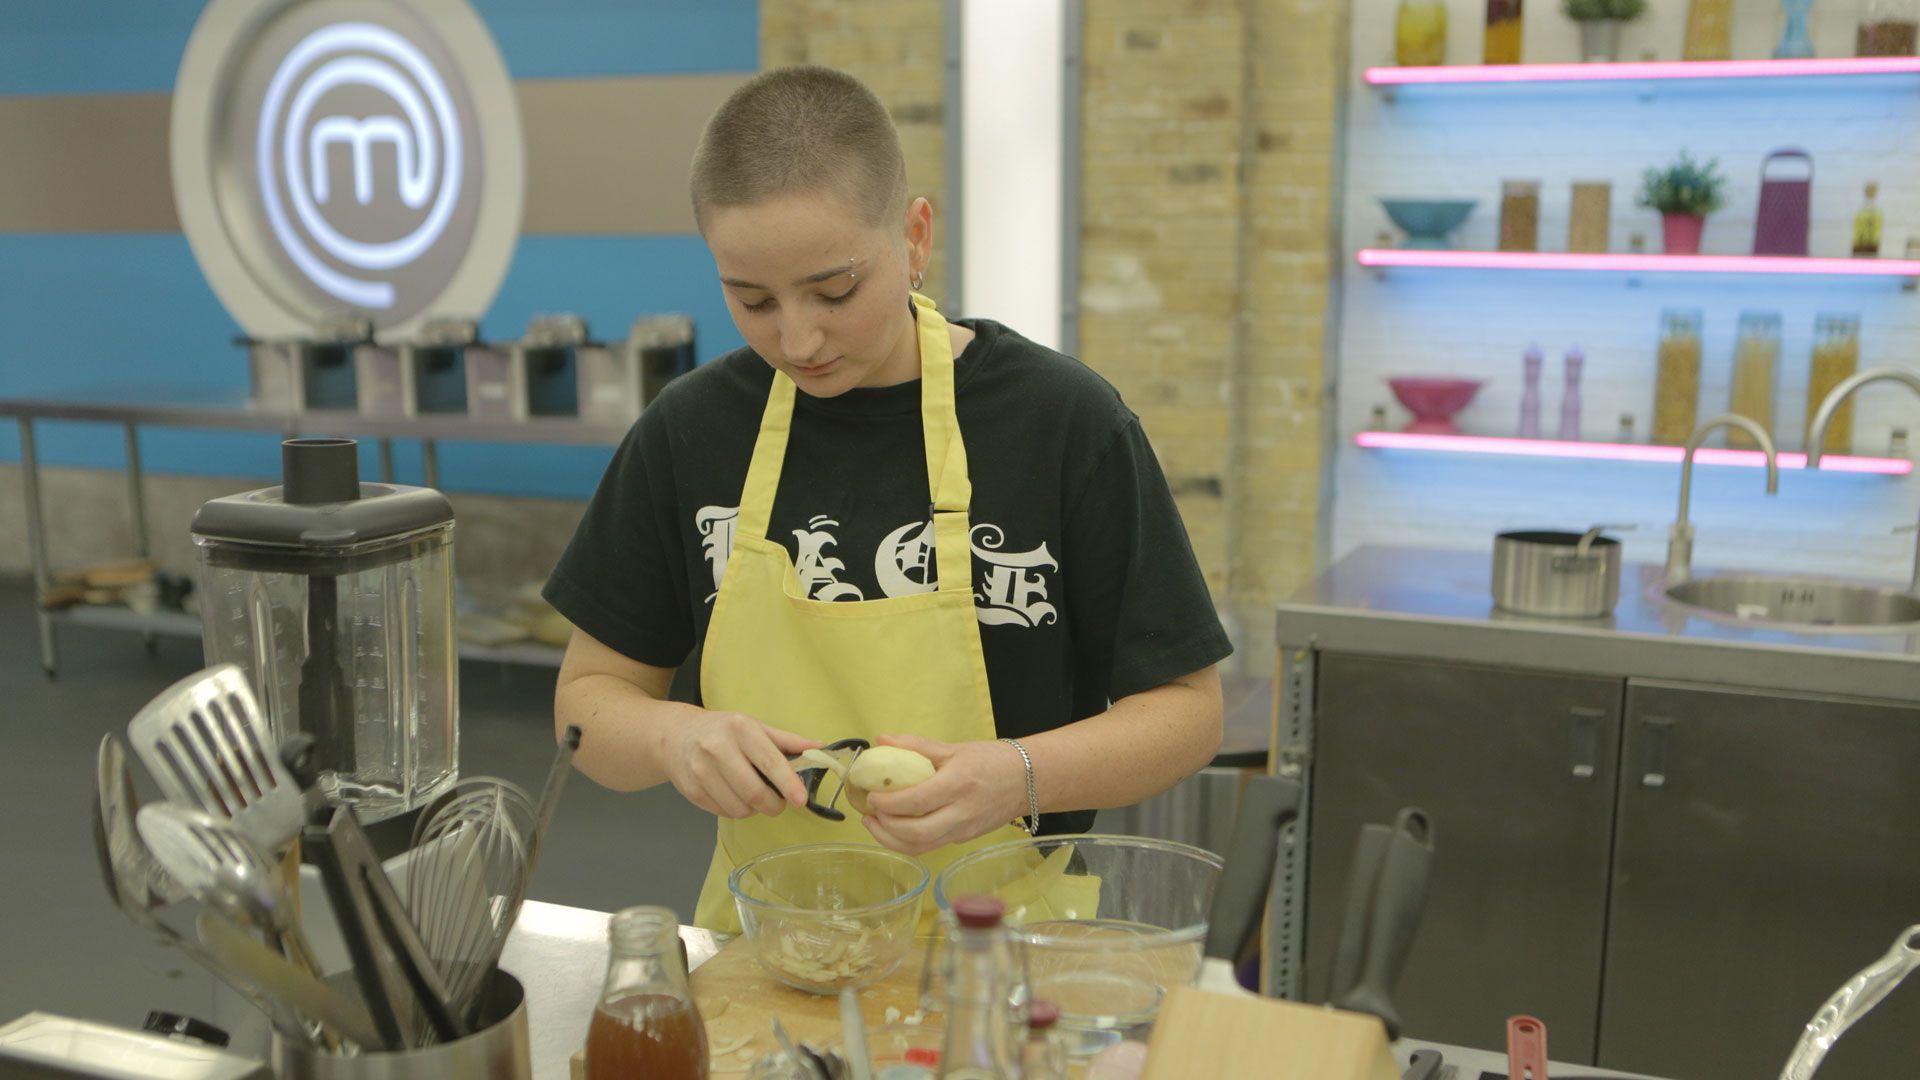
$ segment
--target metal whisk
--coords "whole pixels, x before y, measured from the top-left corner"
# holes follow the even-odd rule
[[[520,821],[532,822],[532,805],[523,791],[505,781],[485,779],[463,783],[467,789],[441,807],[417,829],[407,876],[406,903],[424,944],[446,983],[455,1012],[470,1016],[497,960],[499,947],[518,912],[529,878],[525,833]]]
[[[525,897],[547,827],[556,808],[580,740],[580,729],[570,726],[558,750],[537,806],[519,786],[494,777],[471,778],[458,784],[435,810],[422,817],[415,830],[406,890],[406,904],[426,948],[445,982],[455,1010],[473,1018]]]

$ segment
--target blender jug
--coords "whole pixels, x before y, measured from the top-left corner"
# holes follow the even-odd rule
[[[279,740],[297,731],[313,734],[321,786],[331,801],[353,805],[366,822],[390,818],[424,805],[456,782],[458,757],[456,644],[452,607],[452,511],[444,495],[427,488],[359,482],[356,443],[346,439],[288,439],[282,446],[284,484],[207,501],[193,517],[206,662],[239,664],[254,686]]]

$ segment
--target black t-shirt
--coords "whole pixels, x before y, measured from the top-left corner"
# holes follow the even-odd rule
[[[1110,384],[1084,365],[988,320],[961,320],[978,335],[955,362],[956,408],[972,480],[971,528],[976,605],[997,730],[1013,738],[1049,730],[1103,711],[1110,702],[1215,664],[1231,652],[1172,496],[1140,424]],[[673,381],[644,412],[618,450],[544,591],[548,601],[586,633],[641,663],[674,668],[673,699],[699,704],[699,658],[774,370],[750,350],[741,348]],[[936,580],[917,381],[824,397],[798,393],[787,455],[767,532],[787,549],[813,599],[855,601],[924,590]],[[1045,831],[1085,831],[1094,816],[1090,811],[1046,816]]]

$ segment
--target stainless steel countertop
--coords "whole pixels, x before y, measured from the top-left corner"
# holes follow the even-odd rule
[[[1432,1048],[1441,1052],[1443,1068],[1453,1067],[1455,1080],[1477,1080],[1485,1072],[1506,1075],[1508,1060],[1505,1051],[1484,1051],[1404,1037],[1392,1045],[1395,1063],[1403,1069],[1409,1064],[1413,1051]],[[1572,1078],[1576,1080],[1659,1080],[1653,1077],[1604,1069],[1596,1067],[1562,1063],[1549,1060],[1548,1076]]]
[[[1666,602],[1662,567],[1634,563],[1623,568],[1620,602],[1611,617],[1589,620],[1544,619],[1496,611],[1491,600],[1491,539],[1485,553],[1370,546],[1355,550],[1277,608],[1277,640],[1281,646],[1630,677],[1639,677],[1903,700],[1920,699],[1920,633],[1790,632],[1702,616]],[[1721,571],[1697,567],[1696,579]]]

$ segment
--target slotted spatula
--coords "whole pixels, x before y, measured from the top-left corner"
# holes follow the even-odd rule
[[[315,977],[323,973],[298,922],[293,903],[281,886],[273,862],[236,827],[209,814],[173,803],[159,803],[140,808],[136,818],[136,828],[158,865],[193,896],[239,924],[260,931],[287,959]]]
[[[223,964],[192,937],[183,936],[154,912],[156,907],[185,897],[186,891],[161,870],[137,832],[135,817],[139,808],[119,741],[111,732],[102,739],[94,785],[93,829],[96,852],[102,865],[110,898],[134,924],[154,935],[159,942],[177,948],[216,975],[267,1015],[276,1027],[290,1037],[304,1038],[306,1034],[297,1017],[285,1008],[280,1001]]]
[[[278,758],[269,723],[243,673],[236,665],[222,664],[180,681],[149,702],[128,725],[128,738],[134,750],[169,800],[193,807],[231,823],[254,844],[267,851],[280,852],[299,834],[305,820],[301,790]]]

